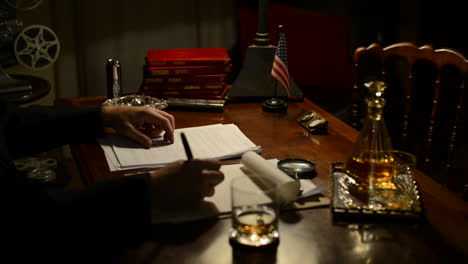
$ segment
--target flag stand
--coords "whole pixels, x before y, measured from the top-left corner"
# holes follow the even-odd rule
[[[268,112],[285,112],[287,109],[287,101],[286,103],[283,99],[277,98],[276,92],[277,94],[277,82],[275,82],[275,94],[273,98],[268,99],[264,101],[262,107],[263,111]]]

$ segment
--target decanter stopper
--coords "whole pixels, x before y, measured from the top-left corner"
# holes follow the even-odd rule
[[[387,87],[387,85],[385,82],[381,81],[371,81],[364,83],[364,85],[370,94],[370,98],[367,99],[378,99],[382,98],[384,92]]]

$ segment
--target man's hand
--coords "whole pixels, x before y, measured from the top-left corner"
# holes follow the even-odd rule
[[[152,147],[152,138],[158,137],[164,130],[164,139],[172,143],[174,142],[174,137],[175,121],[173,116],[165,112],[149,106],[103,106],[101,109],[101,115],[103,120],[104,126],[113,128],[116,132],[133,140],[148,148]]]
[[[180,161],[174,162],[156,171],[150,172],[152,185],[151,189],[152,203],[153,208],[157,210],[174,209],[186,207],[191,205],[195,205],[202,201],[204,196],[212,196],[214,193],[214,187],[218,184],[223,181],[224,177],[223,173],[219,170],[221,165],[219,161],[206,159],[206,160],[193,159],[189,161]]]

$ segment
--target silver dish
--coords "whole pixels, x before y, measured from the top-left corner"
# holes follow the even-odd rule
[[[404,175],[399,179],[399,184],[404,187],[408,195],[407,206],[396,209],[388,207],[384,204],[382,204],[369,198],[369,203],[364,203],[359,199],[351,194],[351,190],[355,181],[349,176],[348,176],[343,168],[343,163],[332,163],[330,172],[331,176],[332,208],[333,218],[345,220],[370,220],[385,219],[420,220],[423,215],[423,210],[421,198],[419,193],[419,189],[415,180],[409,175]]]
[[[129,95],[115,98],[106,100],[102,105],[107,106],[151,106],[157,109],[161,110],[165,108],[167,108],[168,104],[166,100],[159,99],[152,97],[144,95],[138,95],[134,94],[136,95]]]

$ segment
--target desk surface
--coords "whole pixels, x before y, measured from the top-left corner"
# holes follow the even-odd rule
[[[421,190],[426,220],[419,224],[408,224],[386,223],[370,225],[357,224],[343,225],[334,223],[330,208],[310,209],[284,214],[281,218],[279,226],[280,236],[280,244],[276,249],[248,251],[231,247],[228,241],[228,233],[231,223],[230,219],[186,224],[175,226],[157,226],[154,239],[138,248],[126,251],[124,255],[126,260],[131,263],[308,263],[448,263],[457,257],[468,258],[468,203],[445,189],[430,178],[420,174],[416,179]],[[235,123],[255,143],[262,146],[262,156],[266,158],[301,158],[313,161],[317,166],[317,176],[313,182],[328,185],[330,164],[336,161],[345,161],[350,154],[358,132],[308,100],[290,103],[286,113],[269,113],[262,111],[261,103],[227,104],[223,113],[170,111],[175,116],[177,128],[218,123]],[[102,149],[96,144],[72,146],[72,150],[82,174],[90,183],[123,176],[123,172],[109,172]],[[299,125],[296,120],[304,113],[311,110],[316,111],[328,120],[328,135],[312,135]],[[98,97],[91,100],[65,100],[65,103],[75,105],[92,104],[102,101],[103,97]],[[329,196],[330,191],[326,190],[325,195]],[[239,162],[235,160],[226,163]]]

